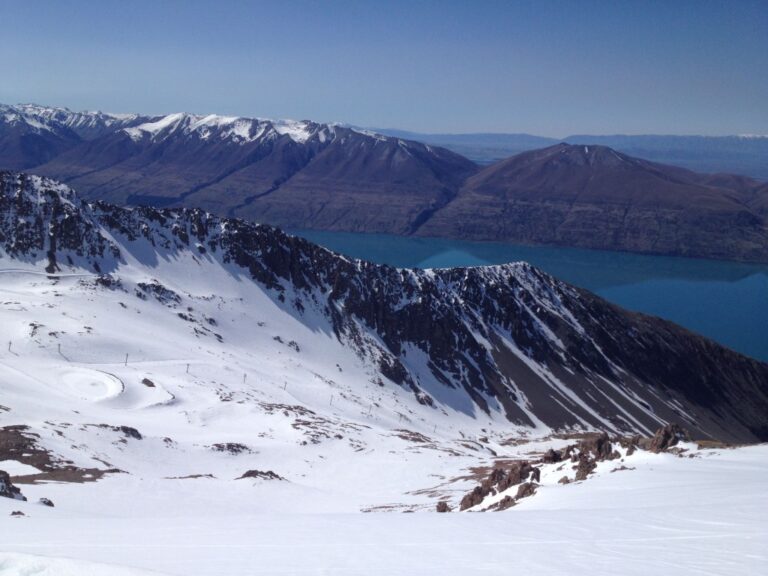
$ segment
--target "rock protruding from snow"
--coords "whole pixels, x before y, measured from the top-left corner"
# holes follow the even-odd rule
[[[510,464],[506,469],[502,468],[494,468],[486,480],[476,487],[461,500],[460,505],[460,510],[465,510],[476,506],[481,503],[487,496],[492,495],[506,491],[512,486],[519,485],[535,472],[531,463],[527,461],[517,461]]]
[[[0,497],[4,497],[23,501],[27,500],[19,488],[12,484],[10,476],[7,472],[0,470]]]
[[[283,481],[286,479],[271,470],[264,471],[258,470],[248,470],[242,475],[237,479],[248,479],[248,478],[264,480],[276,480]]]
[[[492,470],[485,480],[464,496],[460,503],[460,510],[490,510],[501,511],[516,505],[519,500],[534,495],[542,478],[542,470],[546,468],[552,473],[570,469],[576,471],[573,480],[567,475],[561,476],[557,483],[563,485],[587,480],[598,468],[601,463],[617,460],[623,461],[640,449],[655,453],[663,452],[675,447],[678,441],[690,439],[688,432],[678,425],[665,425],[657,430],[652,437],[628,436],[618,436],[611,438],[606,432],[586,434],[581,440],[558,450],[550,448],[536,461],[523,460],[505,464]],[[612,472],[632,469],[623,465],[613,468]]]
[[[648,448],[650,451],[656,453],[664,451],[676,445],[681,441],[690,441],[690,436],[687,431],[677,424],[669,424],[659,429],[650,440]]]

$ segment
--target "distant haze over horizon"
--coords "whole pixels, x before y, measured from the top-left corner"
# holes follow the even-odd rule
[[[182,111],[252,117],[305,119],[437,134],[524,133],[556,138],[577,134],[604,135],[768,135],[768,11],[763,0],[733,3],[683,0],[667,5],[642,2],[458,2],[287,2],[279,4],[203,1],[68,2],[4,0],[0,4],[0,19],[25,24],[7,27],[1,37],[0,102],[32,102],[81,110],[165,114]]]

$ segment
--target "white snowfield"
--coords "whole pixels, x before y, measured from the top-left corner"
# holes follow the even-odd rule
[[[134,514],[110,512],[111,501],[97,514],[31,506],[30,517],[4,520],[4,535],[0,555],[0,574],[61,574],[138,575],[149,569],[176,575],[222,575],[327,574],[342,575],[497,574],[520,573],[550,575],[592,574],[603,575],[763,575],[768,565],[766,520],[768,449],[762,446],[703,453],[693,460],[665,454],[630,464],[637,469],[605,474],[582,483],[546,489],[504,513],[398,514],[259,512],[257,503],[241,495],[240,509],[219,510],[217,506],[239,498],[223,489],[209,500],[210,483],[175,494],[152,495],[130,490],[122,496],[133,500]],[[175,511],[153,509],[161,497],[175,498]],[[106,502],[85,487],[75,498]],[[31,493],[50,493],[53,486],[37,486]],[[91,565],[92,560],[116,566]]]
[[[759,574],[768,572],[768,445],[703,451],[691,446],[683,456],[642,452],[600,465],[595,475],[584,482],[560,485],[556,479],[573,470],[545,471],[539,491],[503,513],[457,512],[460,498],[483,478],[476,468],[492,466],[498,459],[527,458],[568,442],[549,436],[551,430],[512,427],[500,412],[467,412],[447,388],[436,409],[419,403],[412,391],[381,381],[370,362],[336,340],[325,319],[308,309],[299,321],[247,277],[186,253],[147,264],[146,254],[128,254],[115,274],[122,286],[109,289],[95,285],[95,277],[75,268],[62,275],[41,275],[40,266],[0,257],[0,427],[26,426],[56,468],[70,466],[80,471],[66,478],[29,461],[1,462],[28,502],[0,498],[0,575],[180,575],[323,574],[340,575],[507,574],[689,575]],[[437,515],[434,505],[444,498],[455,511]],[[50,498],[56,507],[43,506],[38,499]]]
[[[212,114],[202,115],[187,113],[174,113],[158,116],[142,116],[138,114],[118,114],[95,111],[78,112],[63,108],[24,104],[13,106],[0,104],[0,119],[6,123],[24,125],[34,133],[57,132],[61,126],[82,134],[91,131],[122,131],[135,141],[144,140],[161,141],[171,136],[196,136],[203,140],[214,138],[238,144],[247,144],[261,140],[270,140],[286,134],[294,142],[301,144],[316,136],[321,143],[336,137],[336,124],[320,124],[305,120],[253,118]],[[381,139],[386,137],[364,130],[354,130]]]

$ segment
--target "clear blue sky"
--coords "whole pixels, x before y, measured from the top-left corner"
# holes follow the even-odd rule
[[[0,102],[33,102],[77,108],[160,113],[179,111],[309,119],[437,132],[527,132],[555,137],[576,133],[666,133],[699,134],[768,133],[768,0],[692,1],[464,1],[298,2],[214,1],[70,0],[66,1],[0,0]]]

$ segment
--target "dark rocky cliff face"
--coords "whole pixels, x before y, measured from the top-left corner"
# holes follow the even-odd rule
[[[472,414],[501,409],[512,422],[528,426],[545,425],[556,429],[589,428],[648,433],[667,421],[682,424],[698,436],[734,441],[768,440],[768,366],[731,351],[668,322],[623,310],[589,293],[559,281],[524,263],[490,267],[437,270],[405,270],[351,260],[268,226],[250,224],[239,219],[220,219],[200,210],[135,208],[130,210],[103,203],[87,204],[78,200],[70,190],[50,180],[4,172],[0,176],[0,247],[8,258],[41,263],[49,271],[75,267],[99,273],[119,274],[124,252],[137,243],[149,244],[156,253],[191,251],[196,257],[214,260],[235,274],[245,273],[287,311],[301,320],[309,307],[319,312],[339,339],[375,364],[383,379],[408,388],[425,404],[445,404]],[[10,261],[2,257],[0,265],[8,267]]]

